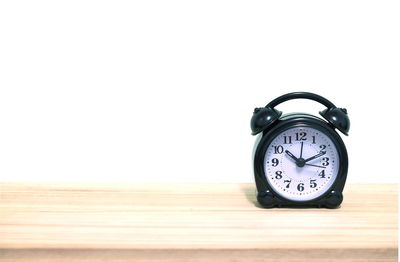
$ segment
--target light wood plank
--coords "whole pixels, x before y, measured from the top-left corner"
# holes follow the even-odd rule
[[[181,260],[203,261],[211,258],[215,261],[243,260],[262,261],[279,261],[286,258],[294,257],[300,261],[322,261],[323,254],[335,255],[337,261],[397,261],[397,185],[385,184],[350,184],[346,186],[344,203],[340,209],[260,209],[255,200],[255,190],[253,184],[91,184],[57,183],[53,184],[13,183],[0,183],[0,259],[7,261],[37,261],[28,259],[48,257],[52,261],[66,261],[70,259],[97,261],[98,254],[115,257],[114,261]]]

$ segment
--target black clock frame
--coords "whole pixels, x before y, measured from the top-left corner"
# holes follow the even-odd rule
[[[343,200],[343,194],[342,194],[347,176],[348,166],[348,154],[344,143],[332,125],[315,116],[301,113],[297,113],[281,117],[266,129],[262,131],[262,137],[258,143],[254,158],[254,172],[256,185],[258,193],[257,198],[258,202],[265,208],[280,207],[318,207],[335,208],[339,207]],[[297,201],[286,199],[273,190],[266,178],[264,170],[264,161],[265,153],[269,145],[277,135],[284,131],[294,127],[310,127],[319,130],[330,138],[336,147],[338,152],[340,164],[338,174],[333,184],[324,194],[317,198],[305,201]]]

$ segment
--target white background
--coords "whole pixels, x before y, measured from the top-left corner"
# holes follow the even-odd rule
[[[350,164],[348,180],[352,182],[397,182],[399,160],[399,96],[395,93],[400,86],[400,21],[398,1],[176,1],[0,1],[0,181],[181,182],[253,182],[251,155],[255,137],[251,136],[249,123],[254,107],[263,106],[278,95],[293,91],[311,91],[325,96],[338,106],[347,108],[352,124],[349,137],[343,137],[349,152]],[[316,114],[323,106],[310,101],[290,101],[278,107],[285,112],[300,111]]]

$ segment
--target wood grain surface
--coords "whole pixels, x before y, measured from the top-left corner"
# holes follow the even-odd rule
[[[0,261],[289,261],[397,261],[397,184],[348,184],[344,192],[345,200],[340,209],[262,209],[256,204],[254,184],[132,184],[0,183]]]

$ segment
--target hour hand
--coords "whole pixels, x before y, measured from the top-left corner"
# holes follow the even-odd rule
[[[298,158],[293,155],[290,151],[286,150],[285,149],[285,153],[290,157],[297,162],[298,160]]]

